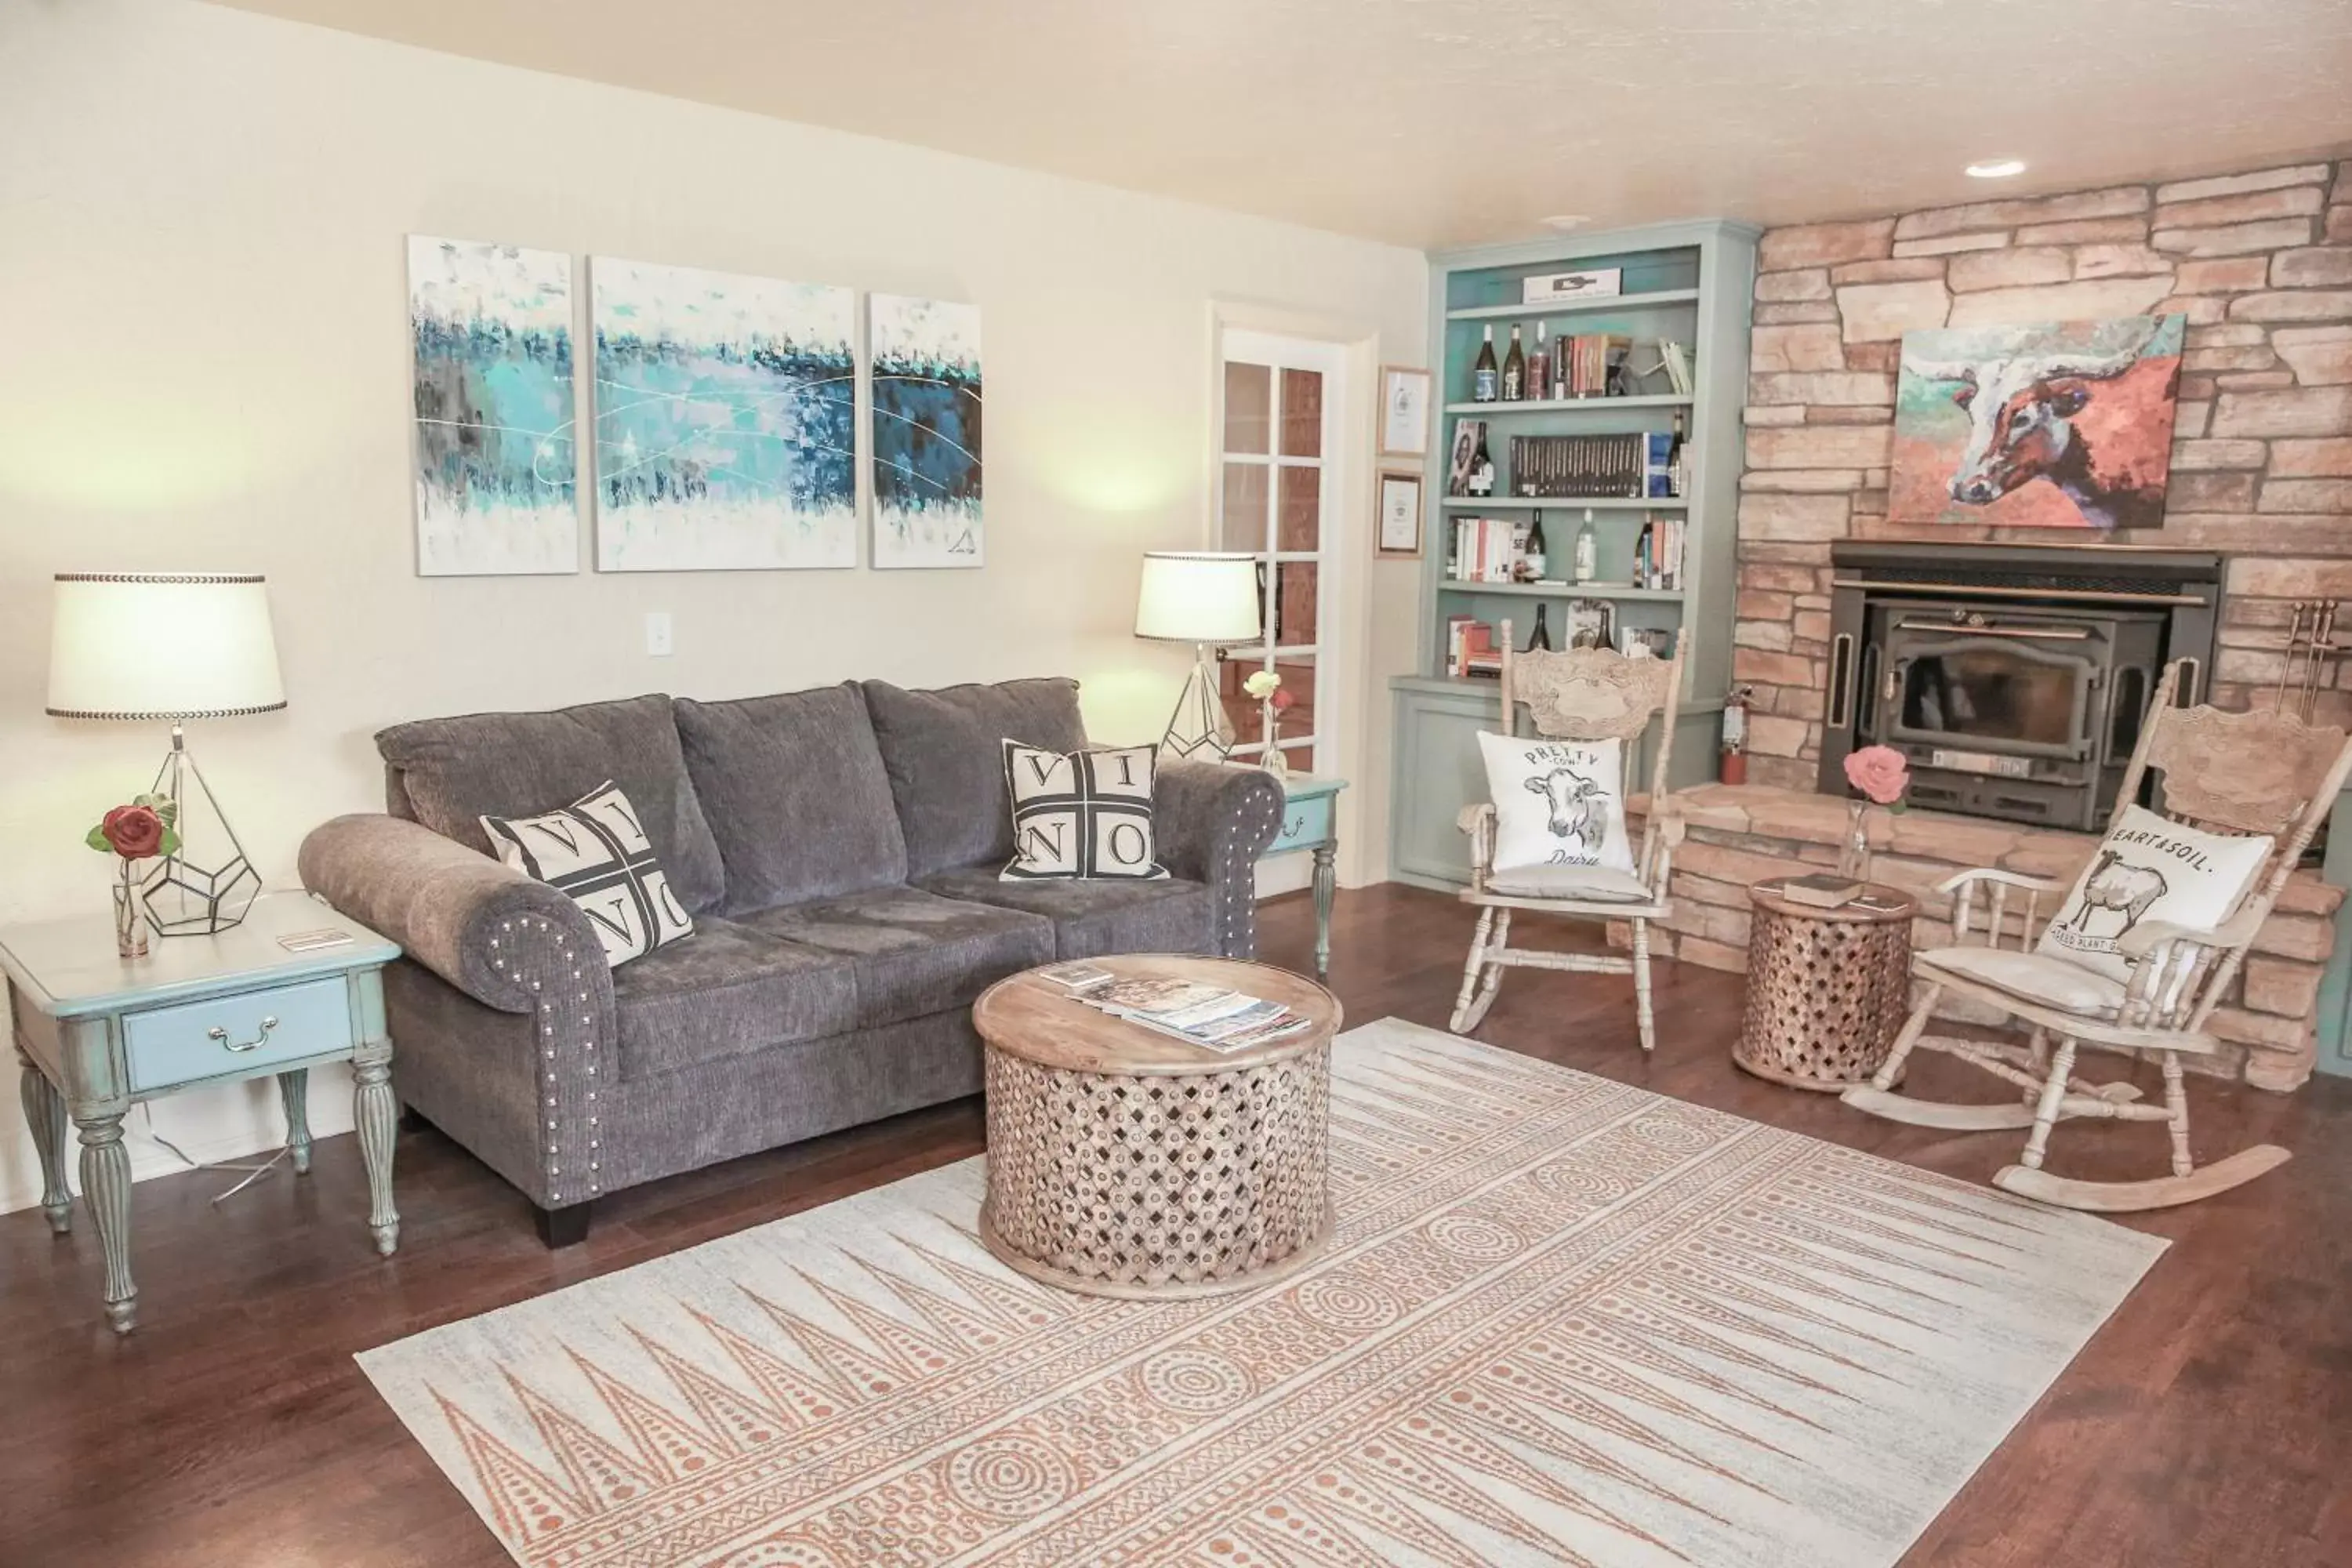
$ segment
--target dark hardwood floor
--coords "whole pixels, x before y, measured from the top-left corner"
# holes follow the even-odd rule
[[[396,1160],[404,1247],[382,1263],[366,1244],[364,1184],[352,1138],[321,1142],[309,1180],[273,1175],[225,1206],[208,1205],[223,1178],[194,1173],[139,1184],[132,1199],[143,1328],[119,1341],[101,1325],[98,1251],[84,1217],[72,1237],[52,1239],[37,1209],[0,1216],[0,1568],[496,1568],[509,1560],[359,1373],[352,1353],[979,1152],[982,1131],[976,1100],[914,1114],[607,1199],[584,1246],[550,1255],[521,1197],[429,1128],[401,1134]],[[2337,1568],[2352,1559],[2352,1083],[2323,1079],[2291,1099],[2201,1081],[2193,1085],[2200,1157],[2269,1140],[2297,1151],[2284,1170],[2201,1205],[2126,1221],[2172,1239],[2172,1250],[1906,1557],[1906,1566]],[[2015,1152],[2015,1134],[1950,1135],[1894,1125],[1738,1074],[1727,1062],[1741,1000],[1736,977],[1663,964],[1656,1058],[1637,1052],[1628,981],[1526,972],[1512,974],[1480,1038],[1917,1165],[1981,1181]],[[1394,1016],[1442,1027],[1459,976],[1469,917],[1452,899],[1389,886],[1340,897],[1332,980],[1353,1023]],[[2166,1153],[2161,1128],[2062,1127],[2052,1167],[2093,1176],[2156,1173]],[[1269,903],[1262,923],[1272,961],[1306,967],[1313,921],[1303,895]],[[1966,1069],[1937,1058],[1922,1063],[1914,1084],[1931,1097],[1993,1099]]]

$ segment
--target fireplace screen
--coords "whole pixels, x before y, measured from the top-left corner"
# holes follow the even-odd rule
[[[1905,663],[1895,723],[1898,729],[1918,738],[1946,735],[1969,740],[2023,743],[2041,751],[2073,752],[2084,738],[2084,677],[2088,666],[2077,658],[2063,663],[2036,661],[2014,647],[1962,647],[1915,655]]]

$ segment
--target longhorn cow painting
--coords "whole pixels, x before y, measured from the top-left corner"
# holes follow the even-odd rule
[[[2162,523],[2185,321],[2174,314],[2032,326],[1995,326],[1910,332],[1903,339],[1888,501],[1888,521],[2027,528],[2153,529]]]

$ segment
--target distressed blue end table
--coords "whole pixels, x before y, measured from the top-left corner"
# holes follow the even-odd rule
[[[130,1268],[130,1166],[121,1127],[131,1105],[191,1088],[275,1075],[287,1119],[287,1145],[297,1174],[309,1171],[311,1141],[307,1122],[308,1069],[345,1060],[354,1067],[357,1131],[371,1191],[370,1226],[378,1252],[389,1257],[398,1246],[391,1173],[397,1105],[388,1080],[393,1047],[386,1030],[380,972],[401,952],[395,944],[299,892],[261,896],[240,925],[215,936],[151,937],[148,958],[118,959],[110,916],[0,929],[0,966],[11,982],[14,1042],[24,1067],[20,1095],[43,1171],[43,1207],[54,1232],[70,1229],[72,1195],[63,1173],[67,1121],[79,1132],[81,1188],[105,1258],[105,1316],[118,1333],[136,1326],[137,1292]],[[279,939],[332,931],[350,940],[308,951],[291,951]]]
[[[1347,786],[1347,780],[1295,773],[1281,777],[1286,799],[1280,832],[1260,858],[1266,859],[1301,851],[1311,851],[1314,858],[1313,896],[1317,918],[1316,963],[1318,975],[1328,973],[1330,947],[1330,921],[1336,889],[1336,795]]]

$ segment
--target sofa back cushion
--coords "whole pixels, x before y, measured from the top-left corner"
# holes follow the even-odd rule
[[[909,878],[988,860],[1003,863],[1013,850],[1011,813],[1003,760],[1005,740],[1060,753],[1078,750],[1087,744],[1076,680],[1048,677],[912,692],[876,680],[863,686],[905,841]]]
[[[673,893],[691,914],[717,908],[726,890],[720,853],[685,765],[669,697],[657,694],[543,712],[479,714],[403,723],[377,732],[374,740],[386,765],[389,809],[486,854],[495,853],[479,818],[529,816],[565,805],[611,780],[635,805]]]
[[[710,823],[725,865],[727,912],[750,912],[899,883],[908,875],[906,846],[864,696],[853,683],[808,691],[708,703],[681,698],[675,706],[687,766]]]

